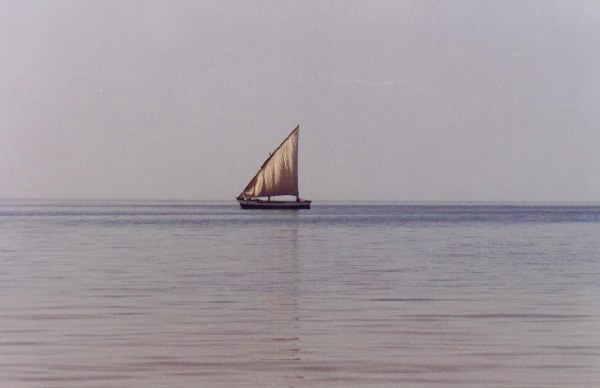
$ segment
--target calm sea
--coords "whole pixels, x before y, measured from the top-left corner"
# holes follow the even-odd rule
[[[309,211],[241,211],[235,203],[113,201],[4,201],[0,201],[0,386],[9,387],[475,387],[600,387],[600,206],[576,205],[339,203],[317,204]]]

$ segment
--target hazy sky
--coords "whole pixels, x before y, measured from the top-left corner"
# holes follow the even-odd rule
[[[269,154],[296,125],[300,124],[300,193],[305,198],[349,200],[469,200],[600,201],[600,2],[596,1],[243,1],[18,1],[3,1],[0,10],[0,198],[234,199]]]

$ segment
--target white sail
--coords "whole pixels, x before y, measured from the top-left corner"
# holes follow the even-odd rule
[[[249,198],[283,195],[291,195],[295,196],[299,195],[298,186],[298,141],[299,127],[296,127],[292,132],[263,164],[258,172],[240,195],[240,197]]]

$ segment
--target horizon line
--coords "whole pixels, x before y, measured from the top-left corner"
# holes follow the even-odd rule
[[[464,203],[501,204],[519,203],[524,204],[600,204],[600,200],[502,200],[457,200],[453,199],[443,200],[426,200],[404,199],[312,199],[313,203],[324,202],[367,203],[388,203],[392,202],[397,203],[428,204],[451,203],[459,204]],[[120,197],[103,198],[81,197],[4,197],[0,197],[0,201],[85,201],[96,202],[105,201],[109,202],[124,201],[155,202],[235,202],[235,198],[219,199],[213,198],[209,199],[175,198],[146,198]]]

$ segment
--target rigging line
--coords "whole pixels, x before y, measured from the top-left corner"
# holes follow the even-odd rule
[[[395,80],[380,82],[373,81],[369,81],[358,79],[336,79],[324,77],[320,72],[317,72],[317,74],[321,79],[332,82],[351,83],[355,83],[369,85],[386,85],[395,84],[396,82]]]

